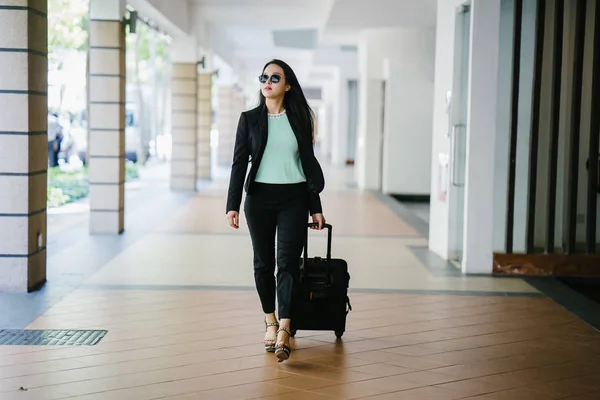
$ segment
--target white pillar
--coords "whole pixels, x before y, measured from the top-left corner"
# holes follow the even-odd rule
[[[358,50],[359,68],[359,117],[357,139],[355,171],[355,176],[359,189],[376,190],[381,189],[380,183],[381,179],[380,171],[381,161],[382,115],[381,111],[383,106],[382,97],[382,58],[377,56],[375,44],[370,42],[366,31],[360,39]]]
[[[16,2],[0,0],[0,9],[0,292],[27,292],[39,288],[46,280],[46,203],[48,154],[47,109],[47,1],[29,1]]]
[[[171,175],[171,189],[195,191],[197,176],[197,113],[198,101],[197,97],[198,87],[198,68],[197,63],[198,59],[196,39],[191,37],[176,37],[173,42],[171,58],[172,62],[172,111],[171,122],[172,144]]]
[[[435,34],[433,30],[400,30],[394,36],[394,43],[397,53],[389,54],[384,64],[384,78],[386,82],[384,134],[382,192],[405,196],[430,195],[431,166],[429,156],[431,149],[431,133],[433,111],[432,107],[433,99]]]
[[[125,27],[123,21],[126,11],[124,0],[91,0],[90,5],[89,65],[89,141],[90,217],[90,232],[100,234],[120,234],[124,231],[125,185],[125,104],[126,100],[125,89],[126,74],[125,53]]]
[[[381,190],[387,193],[407,195],[428,195],[430,191],[430,164],[432,108],[435,36],[432,29],[387,29],[364,30],[359,47],[359,59],[360,81],[359,129],[357,151],[357,178],[359,188]]]
[[[464,216],[464,253],[461,270],[466,273],[492,273],[493,259],[494,189],[495,151],[498,68],[500,0],[473,0],[471,14],[472,29],[471,34],[471,49],[469,81],[469,101],[468,105],[466,174]]]
[[[340,166],[345,165],[348,157],[347,151],[348,139],[348,122],[349,116],[348,112],[349,108],[348,89],[348,82],[340,72],[340,68],[338,68],[336,83],[337,89],[337,98],[335,99],[337,112],[338,128],[332,132],[331,147],[331,162],[333,165]]]
[[[322,89],[322,99],[320,107],[322,108],[325,117],[320,130],[319,131],[320,155],[325,158],[329,158],[332,150],[332,140],[334,129],[334,120],[335,116],[333,111],[334,109],[333,105],[334,89],[331,83],[326,83]]]
[[[320,103],[315,117],[316,131],[316,138],[315,142],[320,144],[322,139],[323,132],[325,132],[327,128],[327,117],[326,109],[323,103]]]
[[[197,115],[197,177],[200,179],[211,179],[211,136],[212,114],[212,82],[213,74],[210,72],[203,72],[198,74]]]
[[[238,121],[241,113],[245,107],[245,103],[243,94],[233,86],[220,86],[218,89],[218,106],[216,112],[216,117],[217,127],[219,134],[218,138],[217,161],[217,165],[229,166],[231,165],[233,154]]]
[[[338,166],[344,166],[349,158],[354,160],[355,149],[349,150],[349,124],[352,119],[352,126],[356,126],[355,119],[358,113],[356,111],[358,99],[353,97],[356,102],[352,107],[352,116],[349,112],[350,106],[348,92],[349,80],[358,81],[358,55],[357,51],[350,49],[343,50],[343,49],[336,50],[328,48],[315,51],[313,57],[313,65],[328,68],[332,74],[332,83],[334,90],[332,102],[334,106],[334,127],[331,133],[331,164]],[[355,144],[356,132],[353,132],[352,144]]]

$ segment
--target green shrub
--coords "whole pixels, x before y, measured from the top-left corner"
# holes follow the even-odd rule
[[[47,197],[48,207],[58,207],[71,202],[89,196],[89,185],[88,172],[86,168],[73,172],[63,172],[57,167],[48,169],[48,186]]]
[[[58,207],[88,196],[89,194],[89,176],[87,166],[75,172],[67,172],[61,171],[58,167],[48,168],[48,178],[47,201],[49,208]],[[126,165],[126,181],[139,179],[139,165],[127,162]]]
[[[48,187],[48,194],[47,199],[48,207],[50,208],[54,207],[58,207],[67,203],[71,201],[69,196],[65,195],[61,188],[53,187]]]
[[[126,181],[137,179],[140,177],[139,170],[139,166],[137,163],[135,164],[131,162],[126,162]]]

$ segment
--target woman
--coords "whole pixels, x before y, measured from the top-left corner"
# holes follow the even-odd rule
[[[254,253],[254,273],[256,286],[265,317],[266,332],[264,343],[267,351],[274,352],[280,362],[288,359],[291,353],[290,340],[290,327],[294,286],[299,279],[299,262],[302,252],[309,214],[321,230],[325,223],[319,194],[324,188],[324,178],[322,170],[314,155],[313,142],[314,115],[290,66],[280,60],[271,60],[264,68],[259,80],[261,84],[260,105],[255,109],[242,113],[238,124],[227,203],[227,216],[229,225],[235,229],[239,229],[239,210],[244,186],[247,194],[244,206],[244,210],[251,237]],[[278,306],[279,322],[275,315],[276,293]],[[245,186],[244,182],[249,161],[251,165]],[[277,231],[277,256],[275,257],[275,237]],[[275,280],[275,258],[277,262],[277,280]]]

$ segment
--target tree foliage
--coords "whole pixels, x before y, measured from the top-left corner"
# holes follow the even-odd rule
[[[137,22],[137,34],[128,34],[127,39],[127,44],[134,47],[137,42],[137,56],[139,61],[151,61],[151,32],[152,28],[140,21]],[[166,59],[168,52],[168,47],[171,40],[166,36],[160,33],[156,35],[156,57],[161,60]]]
[[[87,50],[88,41],[89,11],[89,0],[48,0],[48,49],[50,53],[63,49]]]

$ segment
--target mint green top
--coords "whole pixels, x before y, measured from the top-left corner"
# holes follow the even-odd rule
[[[285,111],[280,114],[269,114],[268,119],[268,136],[266,145],[255,180],[256,182],[272,184],[289,184],[305,182],[306,178],[301,163],[299,152],[297,139],[292,129]]]

